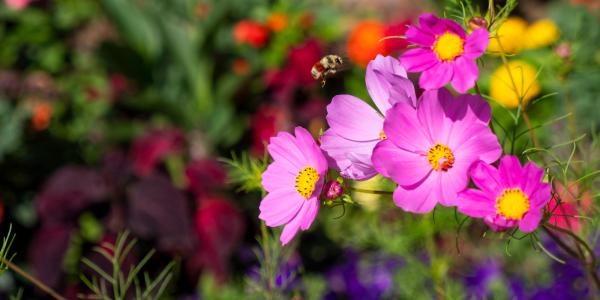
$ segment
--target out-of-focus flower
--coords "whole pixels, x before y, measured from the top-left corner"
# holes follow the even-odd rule
[[[192,191],[198,196],[204,195],[211,191],[220,188],[225,184],[226,178],[226,170],[216,160],[210,159],[193,160],[186,166],[185,171],[188,187]]]
[[[555,184],[555,195],[547,205],[546,208],[552,214],[547,222],[559,227],[577,232],[581,229],[581,219],[576,217],[583,212],[587,211],[590,207],[592,203],[592,199],[591,194],[587,191],[580,194],[579,187],[576,183],[570,182],[568,184],[568,189],[566,189],[562,183],[559,182]],[[562,203],[558,204],[558,199],[560,199]]]
[[[390,54],[386,45],[387,44],[380,40],[386,36],[386,28],[384,24],[378,21],[371,20],[367,21],[362,21],[355,26],[350,33],[347,44],[347,52],[350,59],[355,63],[361,66],[367,66],[367,64],[379,54],[385,55]]]
[[[266,145],[271,137],[275,136],[277,132],[285,130],[288,128],[288,120],[289,118],[286,112],[278,106],[266,105],[262,105],[254,115],[251,122],[252,138],[251,152],[254,156],[261,157],[265,152]]]
[[[472,273],[465,277],[465,285],[467,289],[467,298],[472,299],[484,299],[489,296],[489,286],[492,281],[501,276],[501,271],[499,263],[492,259],[490,259],[480,264],[476,265]]]
[[[531,162],[522,167],[517,157],[507,155],[501,159],[498,169],[482,161],[477,162],[469,169],[470,177],[479,189],[467,189],[459,194],[459,200],[457,206],[460,212],[472,217],[481,218],[495,231],[502,230],[517,226],[524,232],[532,232],[537,228],[542,216],[542,209],[551,199],[551,185],[543,182],[544,170]]]
[[[541,89],[540,85],[536,77],[537,73],[536,69],[531,65],[523,61],[518,60],[516,61],[511,61],[506,65],[501,65],[495,70],[491,76],[490,87],[490,94],[492,98],[502,105],[508,108],[517,108],[521,99],[523,107],[533,98],[538,95]]]
[[[232,68],[234,74],[241,76],[246,75],[249,73],[250,69],[250,64],[247,59],[239,58],[233,61]]]
[[[554,51],[557,56],[563,59],[568,59],[571,57],[572,53],[572,49],[570,44],[566,42],[564,42],[559,44],[555,47]]]
[[[112,100],[114,101],[118,99],[129,90],[130,86],[129,80],[128,79],[124,74],[118,73],[114,73],[110,75],[111,99]]]
[[[559,38],[560,34],[559,30],[557,26],[552,20],[548,19],[542,19],[530,25],[527,29],[525,33],[525,48],[532,49],[539,48],[548,46],[556,42]]]
[[[410,21],[404,21],[388,24],[385,28],[384,33],[384,37],[404,36],[409,25],[410,25]],[[408,46],[408,41],[404,38],[388,38],[383,41],[388,52],[389,53],[395,52],[403,50]]]
[[[586,6],[590,11],[594,11],[599,8],[600,8],[600,1],[596,0],[571,0],[571,3],[574,4],[578,5],[577,4]]]
[[[152,175],[146,177],[135,183],[128,190],[128,209],[127,222],[133,233],[140,237],[147,239],[155,239],[160,250],[174,253],[187,254],[193,249],[192,226],[187,199],[181,191],[174,187],[169,179],[160,175]]]
[[[164,129],[160,130],[152,130],[134,141],[131,151],[131,155],[133,162],[133,169],[137,176],[145,176],[150,174],[158,163],[164,158],[169,155],[179,151],[183,145],[184,139],[182,133],[176,129]]]
[[[94,170],[88,168],[77,166],[66,166],[53,173],[44,185],[43,190],[35,197],[36,209],[40,218],[44,223],[67,222],[77,218],[81,211],[96,203],[104,201],[108,193],[108,188],[102,176]]]
[[[301,278],[297,275],[301,272],[302,264],[300,255],[294,253],[280,265],[275,276],[275,287],[285,293],[291,292],[301,286]],[[249,272],[249,278],[259,284],[265,284],[264,278],[259,267],[254,267]],[[265,286],[266,290],[273,287]]]
[[[239,210],[229,201],[216,197],[208,197],[201,200],[195,215],[195,233],[199,241],[199,244],[193,259],[194,263],[211,271],[219,281],[224,281],[227,277],[230,258],[243,236],[245,225],[243,216]]]
[[[327,160],[308,131],[301,127],[296,127],[294,136],[286,132],[281,132],[275,137],[271,139],[268,150],[274,161],[268,167],[262,175],[262,185],[269,194],[260,202],[260,219],[265,221],[267,226],[274,227],[285,224],[280,240],[284,246],[294,237],[299,229],[307,230],[315,219],[319,208],[319,199],[327,170]]]
[[[268,28],[272,31],[275,32],[279,32],[284,30],[288,25],[288,17],[286,14],[280,13],[272,13],[268,18],[266,23]]]
[[[405,71],[398,60],[390,56],[384,57],[379,55],[368,64],[365,80],[368,91],[378,110],[373,109],[370,105],[360,99],[350,95],[337,95],[327,107],[327,120],[330,127],[321,138],[322,142],[321,148],[327,153],[331,167],[339,170],[342,176],[356,180],[365,180],[377,175],[376,171],[371,160],[373,149],[379,141],[387,138],[383,128],[385,114],[396,102],[402,102],[414,108],[417,104],[414,88]]]
[[[394,279],[395,271],[401,266],[402,262],[398,258],[379,255],[372,257],[361,258],[357,252],[347,250],[345,262],[329,270],[326,275],[330,291],[325,295],[324,299],[334,299],[369,300],[395,298],[391,297],[394,292]]]
[[[500,157],[502,150],[497,138],[487,126],[491,117],[490,106],[480,96],[470,95],[460,95],[457,100],[447,89],[424,91],[416,110],[411,106],[402,102],[397,103],[387,112],[383,129],[388,138],[378,143],[373,152],[372,161],[375,168],[379,173],[394,180],[398,185],[393,195],[394,203],[405,211],[417,213],[426,213],[432,210],[437,203],[447,206],[457,205],[457,194],[468,186],[468,169],[474,161],[482,160],[490,164]]]
[[[11,70],[0,70],[0,94],[7,97],[11,98],[13,97],[17,97],[21,91],[22,84],[19,73],[15,71]]]
[[[441,19],[431,14],[424,14],[419,17],[419,26],[410,26],[406,33],[406,38],[409,43],[418,46],[418,48],[408,50],[399,58],[408,72],[422,72],[419,81],[420,87],[426,90],[438,89],[449,83],[460,93],[464,93],[474,86],[479,74],[476,59],[484,53],[489,40],[489,35],[486,29],[482,28],[476,29],[467,35],[462,27],[457,23],[449,19]]]
[[[266,72],[265,77],[266,85],[273,90],[274,98],[281,102],[287,103],[292,99],[291,95],[297,87],[308,86],[313,86],[316,82],[311,75],[311,69],[314,63],[318,61],[322,55],[322,48],[319,42],[314,39],[309,39],[300,44],[291,48],[287,58],[287,63],[283,69],[279,70],[271,70]]]
[[[526,36],[526,32],[528,24],[524,19],[517,17],[509,17],[501,24],[496,32],[496,34],[491,37],[488,47],[488,51],[493,54],[499,54],[503,53],[508,54],[515,54],[521,51],[525,46],[526,40],[534,37]]]
[[[30,4],[31,0],[5,0],[5,4],[9,7],[13,9],[18,10],[22,9],[26,7]]]
[[[249,20],[242,20],[236,24],[233,30],[233,36],[236,43],[241,44],[246,44],[256,48],[261,48],[265,46],[269,36],[268,28],[262,24],[255,21]]]
[[[57,288],[61,281],[63,266],[63,260],[68,248],[73,229],[69,226],[57,223],[53,223],[42,226],[35,234],[30,244],[28,252],[28,257],[35,276],[50,287]]]
[[[40,71],[36,71],[28,75],[25,79],[22,92],[28,96],[42,97],[40,98],[50,99],[54,98],[58,95],[58,91],[55,84],[54,80],[48,73]]]
[[[51,104],[47,101],[36,101],[33,105],[32,109],[31,120],[31,125],[33,129],[37,131],[41,131],[47,129],[50,123],[52,115],[53,109]]]

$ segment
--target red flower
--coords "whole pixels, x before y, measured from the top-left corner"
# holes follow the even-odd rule
[[[236,24],[233,30],[233,36],[236,43],[243,44],[247,44],[252,46],[256,48],[261,48],[265,46],[268,39],[268,28],[260,23],[250,20],[243,20]]]
[[[400,22],[388,24],[384,31],[384,37],[404,36],[409,24],[411,24],[409,20]],[[403,50],[407,48],[408,44],[405,38],[388,38],[383,41],[388,52],[394,52]]]
[[[547,209],[553,213],[547,222],[559,227],[577,232],[581,229],[581,219],[576,217],[589,210],[592,202],[590,193],[587,191],[580,194],[578,185],[571,183],[568,184],[568,192],[561,183],[557,183],[555,187],[555,194],[547,205]],[[561,203],[557,207],[557,199],[562,199]]]
[[[136,175],[141,176],[149,175],[160,161],[167,156],[174,153],[179,152],[183,145],[184,139],[182,133],[176,129],[166,129],[162,130],[154,130],[135,140],[131,151],[131,155],[133,162],[133,169]]]
[[[210,159],[204,159],[202,160],[195,160],[191,162],[186,166],[185,173],[189,189],[197,195],[204,195],[212,189],[221,187],[225,184],[226,176],[225,170],[217,161]]]
[[[196,235],[199,241],[199,246],[195,256],[192,261],[193,267],[199,267],[204,268],[212,272],[219,281],[224,281],[227,277],[229,266],[230,257],[243,236],[245,225],[243,216],[237,208],[229,201],[217,197],[207,198],[202,200],[195,216],[195,225]]]
[[[386,36],[386,29],[385,25],[378,21],[371,20],[369,21],[363,21],[357,24],[350,33],[349,36],[347,46],[347,52],[350,59],[355,63],[361,66],[366,67],[367,64],[379,54],[386,55],[390,54],[385,44],[380,40]]]
[[[274,136],[279,131],[286,129],[287,125],[287,114],[281,108],[274,106],[262,105],[258,110],[253,117],[251,122],[252,134],[252,140],[251,153],[256,156],[262,156],[265,152],[265,146],[268,142],[270,138]]]

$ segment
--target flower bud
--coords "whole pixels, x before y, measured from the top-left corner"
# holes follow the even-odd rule
[[[480,28],[487,29],[487,22],[484,17],[479,16],[475,16],[471,18],[468,23],[469,27],[471,30],[475,30]]]
[[[343,188],[341,184],[341,183],[336,180],[331,180],[326,183],[324,189],[324,194],[325,198],[331,200],[331,199],[335,199],[342,195],[343,193]]]

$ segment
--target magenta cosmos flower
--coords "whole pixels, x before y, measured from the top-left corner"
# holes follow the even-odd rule
[[[419,82],[420,87],[427,90],[440,88],[450,82],[455,90],[462,93],[473,87],[478,76],[478,68],[475,60],[483,54],[489,41],[489,35],[486,29],[480,28],[473,31],[467,36],[462,27],[454,21],[446,19],[441,19],[431,14],[424,14],[419,17],[419,26],[410,26],[406,33],[406,38],[410,44],[414,44],[419,47],[406,51],[400,58],[403,66],[410,72],[422,72]]]
[[[438,202],[446,206],[456,205],[457,193],[466,188],[468,181],[468,171],[471,164],[479,160],[491,163],[498,159],[501,154],[501,148],[496,137],[487,125],[490,119],[490,107],[481,97],[473,95],[461,95],[456,99],[445,89],[425,91],[421,97],[417,110],[402,102],[397,103],[387,113],[384,126],[388,139],[377,144],[374,150],[372,159],[375,167],[382,175],[389,177],[398,184],[393,196],[396,205],[409,212],[424,213],[431,211]]]
[[[321,138],[321,147],[327,154],[330,159],[330,166],[340,171],[342,176],[355,180],[365,180],[378,174],[371,163],[372,150],[379,141],[386,138],[383,127],[385,113],[397,102],[403,102],[415,107],[416,99],[414,88],[405,71],[399,61],[389,56],[385,57],[379,55],[367,65],[366,80],[367,89],[377,109],[372,108],[369,104],[358,98],[350,95],[337,95],[327,107],[327,120],[330,127]]]
[[[472,179],[479,189],[468,189],[459,193],[459,199],[457,205],[459,211],[472,217],[481,218],[494,230],[504,230],[518,225],[522,232],[531,232],[536,229],[542,217],[542,209],[551,199],[551,185],[543,182],[544,171],[531,162],[522,167],[516,156],[504,156],[500,162],[498,169],[484,162],[475,162],[469,172]]]
[[[260,213],[259,218],[265,221],[267,226],[274,227],[286,224],[279,240],[285,245],[293,238],[299,229],[307,230],[316,217],[319,207],[319,197],[327,170],[327,160],[308,131],[300,127],[296,127],[294,136],[286,132],[280,132],[277,136],[272,138],[267,148],[273,161],[262,175],[262,185],[269,194],[260,202]]]

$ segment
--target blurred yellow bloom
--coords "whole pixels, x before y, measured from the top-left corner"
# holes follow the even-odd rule
[[[528,27],[525,34],[526,40],[525,46],[530,49],[539,48],[548,46],[552,44],[558,40],[560,35],[559,30],[555,23],[549,19],[543,19],[534,23]]]
[[[531,65],[523,61],[518,60],[507,63],[509,65],[502,65],[492,74],[490,92],[490,96],[499,103],[508,108],[514,108],[519,106],[519,98],[523,102],[523,107],[534,97],[540,93],[540,85],[536,78],[537,70]]]
[[[502,105],[508,108],[517,108],[519,103],[520,98],[524,107],[532,98],[538,95],[541,89],[536,77],[537,71],[535,67],[523,61],[511,61],[506,65],[502,65],[496,69],[492,75],[490,85],[490,94],[492,98]]]
[[[503,52],[506,54],[517,54],[524,46],[524,41],[526,38],[525,34],[527,29],[527,23],[524,19],[517,17],[509,17],[501,24],[497,31],[496,35],[491,35],[488,47],[488,52],[499,54]]]

